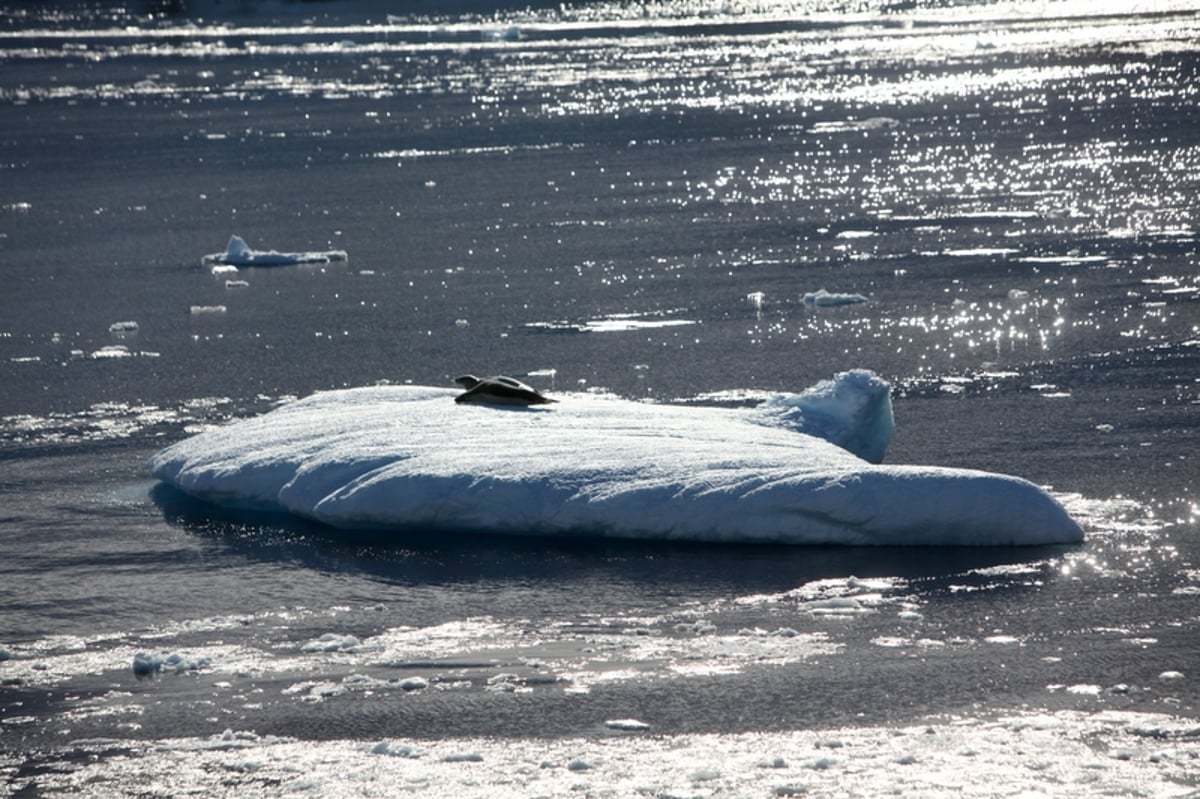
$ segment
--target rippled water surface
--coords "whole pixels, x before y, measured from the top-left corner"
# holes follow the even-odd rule
[[[1200,419],[1200,6],[1153,1],[1111,11],[1090,3],[832,3],[594,3],[546,10],[470,6],[437,16],[368,2],[189,4],[186,12],[0,2],[0,752],[0,774],[16,796],[323,793],[518,796],[611,792],[615,795],[1192,795],[1200,786],[1196,729],[1200,651],[1200,505],[1195,447]],[[741,404],[861,366],[891,380],[898,428],[886,461],[964,466],[1020,475],[1050,488],[1088,531],[1081,547],[995,550],[789,549],[352,535],[194,504],[148,479],[144,459],[182,436],[324,389],[388,382],[446,385],[460,372],[509,372],[552,392],[593,390],[653,401]],[[346,262],[230,272],[200,265],[236,232],[256,249],[348,251]]]

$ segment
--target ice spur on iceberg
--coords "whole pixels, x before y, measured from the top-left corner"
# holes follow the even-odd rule
[[[283,511],[341,528],[390,529],[446,534],[464,531],[547,536],[577,535],[670,540],[866,545],[1026,545],[1079,542],[1083,532],[1051,495],[1021,478],[969,470],[905,465],[879,465],[893,428],[889,385],[870,372],[849,371],[799,394],[780,394],[751,410],[653,405],[599,396],[567,393],[555,405],[511,407],[455,402],[456,389],[406,386],[371,387],[315,394],[261,416],[197,435],[158,452],[148,464],[154,476],[195,497],[222,504]]]

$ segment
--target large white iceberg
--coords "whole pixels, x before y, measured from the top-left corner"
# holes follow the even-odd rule
[[[284,511],[341,528],[390,529],[446,534],[463,531],[552,536],[578,535],[702,541],[869,545],[1024,545],[1078,542],[1083,533],[1058,502],[1037,486],[1018,478],[961,469],[877,464],[893,429],[888,384],[867,371],[853,371],[800,394],[778,395],[752,410],[658,405],[583,394],[560,395],[558,404],[527,409],[455,403],[456,389],[388,386],[319,393],[258,417],[203,433],[157,452],[148,465],[156,477],[195,497],[226,505]]]
[[[240,236],[234,234],[230,239],[225,252],[206,255],[202,259],[202,265],[219,265],[240,267],[245,266],[273,266],[331,262],[348,260],[346,251],[337,250],[321,252],[279,252],[275,250],[264,251],[252,250]]]

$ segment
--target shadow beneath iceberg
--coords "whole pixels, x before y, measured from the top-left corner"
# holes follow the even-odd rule
[[[162,482],[152,489],[151,497],[169,524],[218,543],[254,560],[288,563],[329,572],[353,573],[394,584],[502,584],[563,583],[612,579],[615,583],[652,584],[658,594],[690,593],[689,587],[704,586],[706,590],[742,592],[784,591],[811,580],[848,577],[890,577],[913,581],[928,581],[932,590],[941,578],[1013,566],[1049,573],[1058,557],[1076,546],[1004,547],[872,547],[710,543],[652,540],[629,540],[582,536],[557,538],[440,530],[342,530],[287,514],[228,508],[193,498]]]

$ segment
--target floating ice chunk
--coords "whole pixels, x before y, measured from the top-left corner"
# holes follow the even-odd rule
[[[118,334],[133,333],[139,331],[139,324],[135,321],[119,321],[109,325],[109,331],[114,334]]]
[[[225,289],[246,288],[250,286],[249,281],[238,279],[236,280],[225,280]]]
[[[318,638],[307,642],[301,647],[301,651],[308,652],[351,652],[360,647],[360,642],[354,635],[343,635],[335,633],[326,633]]]
[[[1066,687],[1066,692],[1070,694],[1092,696],[1098,696],[1102,690],[1101,686],[1094,684],[1074,684]]]
[[[171,671],[178,673],[203,669],[210,667],[210,659],[206,657],[193,658],[174,653],[165,656],[158,653],[139,652],[135,654],[132,666],[134,674],[140,678],[164,671]]]
[[[92,359],[100,360],[124,358],[132,357],[133,353],[124,345],[109,345],[101,348],[93,352],[88,356]]]
[[[236,266],[228,264],[214,264],[211,268],[211,275],[218,276],[228,274],[235,274],[239,271]]]
[[[471,762],[482,762],[484,758],[480,753],[472,751],[470,752],[464,752],[450,753],[442,757],[442,762],[450,763]]]
[[[2,645],[0,645],[0,662],[12,659],[13,656],[11,651]]]
[[[803,604],[804,608],[814,615],[857,615],[863,613],[867,610],[857,598],[851,597],[833,597],[833,598],[810,601]]]
[[[229,239],[226,252],[207,255],[202,258],[202,265],[263,266],[273,266],[322,263],[348,260],[346,251],[336,250],[321,252],[279,252],[274,250],[264,251],[252,250],[240,236],[234,235]]]
[[[1170,670],[1162,672],[1158,675],[1158,679],[1162,681],[1172,681],[1184,679],[1184,674],[1178,671]]]
[[[828,307],[844,305],[864,303],[868,301],[866,297],[858,294],[836,293],[827,292],[824,288],[814,292],[807,293],[803,296],[803,300],[806,304],[818,307]]]
[[[605,726],[610,729],[626,731],[642,731],[650,729],[650,724],[631,718],[613,719],[605,721]]]
[[[400,681],[399,686],[403,691],[416,691],[428,688],[429,682],[425,678],[417,677],[410,677]]]
[[[894,580],[889,578],[869,579],[865,579],[854,576],[850,576],[846,581],[846,587],[853,590],[877,592],[886,592],[894,590],[896,586]]]
[[[411,758],[419,757],[419,753],[413,747],[406,745],[396,744],[386,741],[380,741],[370,748],[369,753],[394,757]]]
[[[283,406],[263,416],[201,433],[157,453],[149,463],[153,475],[194,496],[232,505],[288,512],[337,527],[436,531],[810,544],[933,545],[1004,545],[1078,542],[1083,531],[1044,490],[1018,478],[967,470],[914,466],[878,466],[893,428],[888,384],[869,372],[855,370],[800,394],[776,395],[754,410],[657,405],[586,394],[565,395],[550,409],[506,409],[455,404],[456,389],[409,386],[382,386],[322,393]]]
[[[590,762],[582,759],[573,759],[567,765],[567,769],[575,772],[579,772],[591,770],[593,766]]]
[[[897,119],[883,116],[865,118],[860,120],[852,119],[817,122],[809,129],[809,133],[833,133],[864,132],[884,130],[889,130],[897,127],[901,124]]]
[[[189,311],[191,315],[204,315],[223,314],[227,312],[227,307],[223,305],[192,305]]]

